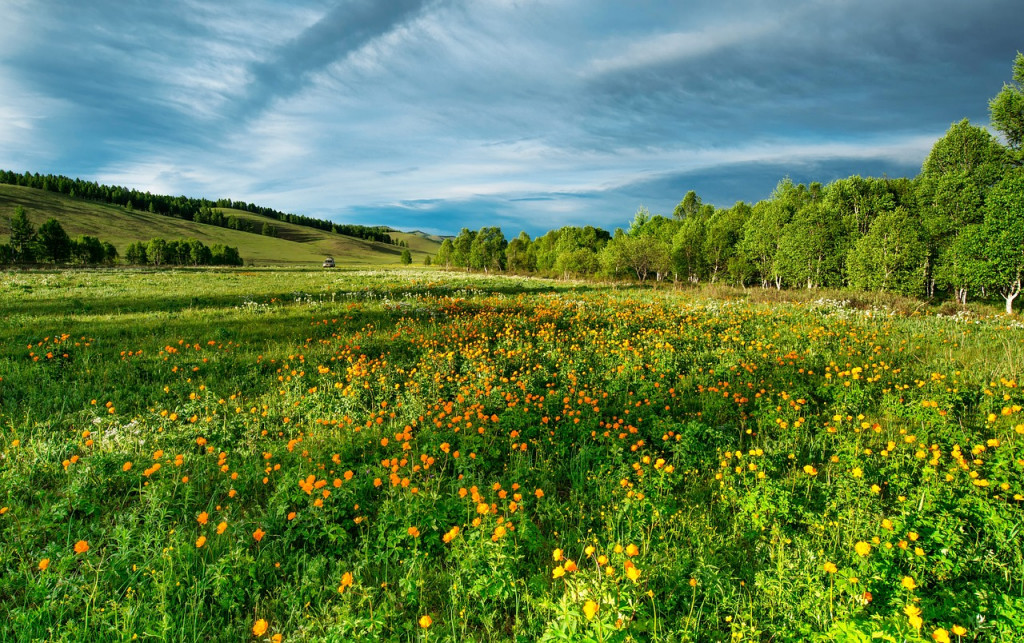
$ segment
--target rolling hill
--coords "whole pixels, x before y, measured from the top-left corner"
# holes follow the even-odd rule
[[[259,265],[319,265],[326,256],[333,256],[338,265],[376,265],[399,264],[402,249],[389,244],[365,240],[272,219],[240,210],[221,209],[225,215],[270,223],[275,229],[278,236],[272,237],[189,221],[172,217],[74,198],[57,193],[19,186],[0,185],[0,240],[5,241],[10,232],[8,222],[16,206],[24,207],[31,222],[37,227],[49,218],[57,219],[70,236],[91,235],[114,244],[122,255],[129,243],[160,237],[167,239],[195,238],[208,245],[221,244],[237,247],[246,264]],[[426,254],[435,255],[441,242],[413,233],[393,232],[390,236],[407,242],[415,264],[421,264]]]

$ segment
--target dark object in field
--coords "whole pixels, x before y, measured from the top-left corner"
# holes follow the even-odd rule
[[[322,267],[327,268],[331,268],[335,267],[335,262],[333,257],[327,256],[323,262]]]

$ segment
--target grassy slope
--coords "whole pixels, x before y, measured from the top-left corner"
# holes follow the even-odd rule
[[[128,243],[159,237],[170,239],[181,238],[195,238],[209,245],[220,243],[237,247],[245,261],[260,265],[317,265],[329,254],[340,264],[398,264],[401,250],[393,246],[363,240],[286,223],[270,221],[279,230],[279,238],[275,238],[177,219],[141,211],[128,211],[120,207],[71,198],[59,194],[18,186],[0,185],[0,239],[5,240],[9,233],[8,219],[19,204],[25,208],[32,223],[37,227],[48,218],[56,218],[72,237],[88,234],[113,243],[123,255]],[[411,243],[414,261],[421,262],[424,252],[435,253],[440,244],[421,239]],[[270,220],[247,212],[224,210],[225,214],[266,221]]]

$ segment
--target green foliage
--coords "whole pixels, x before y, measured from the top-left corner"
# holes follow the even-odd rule
[[[12,249],[12,254],[15,261],[28,262],[34,260],[35,229],[29,221],[25,209],[17,205],[9,221],[10,233],[10,245]]]
[[[989,102],[991,120],[996,129],[1004,135],[1010,148],[1018,153],[1018,163],[1024,162],[1020,155],[1024,146],[1024,54],[1018,52],[1015,58],[1013,66],[1012,82],[1005,84],[1001,91]]]
[[[410,265],[412,262],[412,258],[411,254],[408,249],[404,249],[401,254],[400,261],[402,265]]]
[[[57,220],[51,218],[44,222],[36,233],[40,259],[52,263],[67,263],[71,257],[73,245],[71,239]]]
[[[920,238],[918,228],[910,214],[901,207],[894,212],[882,214],[877,217],[868,233],[850,250],[847,261],[849,283],[855,288],[897,293],[912,296],[923,296],[925,286],[924,262],[926,257],[926,246]]]

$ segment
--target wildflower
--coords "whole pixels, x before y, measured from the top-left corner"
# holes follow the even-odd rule
[[[223,534],[227,527],[227,523],[223,521],[217,525],[216,531],[218,535]]]
[[[826,562],[824,565],[824,571],[830,574],[834,574],[838,571],[836,565],[831,562]]]
[[[553,550],[552,556],[553,560],[557,562],[563,560],[563,552],[559,547]]]
[[[421,628],[425,629],[429,628],[432,624],[432,618],[428,615],[422,615],[418,621]]]
[[[409,527],[407,531],[408,535],[414,538],[418,538],[420,536],[420,532],[417,527],[413,526]]]
[[[913,605],[909,605],[904,608],[904,613],[907,615],[910,625],[916,629],[920,628],[924,620],[920,617],[921,609]]]
[[[252,628],[253,634],[258,637],[263,635],[267,631],[268,627],[268,622],[264,619],[258,619]]]
[[[208,521],[208,513],[204,511],[205,512],[201,512],[197,518],[197,522],[201,525],[206,525]]]
[[[639,577],[641,573],[639,569],[634,566],[626,568],[626,574],[628,578],[634,582],[638,582]]]
[[[916,583],[913,578],[908,576],[904,576],[901,581],[902,586],[908,590],[913,591],[917,587]]]
[[[959,625],[954,625],[951,629],[953,633],[958,636],[962,636],[966,634],[967,630],[963,627]]]
[[[354,581],[353,576],[351,572],[345,572],[343,575],[338,589],[339,593],[343,593],[345,589],[352,586]]]
[[[631,557],[635,557],[639,554],[639,550],[637,546],[633,544],[631,544],[626,547],[626,552],[627,556]]]
[[[122,466],[122,470],[125,472],[129,471],[132,467],[133,466],[131,462],[130,461],[126,461]]]
[[[556,579],[562,577],[565,573],[565,569],[560,565],[554,568],[552,572],[552,576]]]
[[[48,568],[50,563],[50,559],[48,558],[44,558],[38,563],[38,568],[40,571],[44,571]]]
[[[260,528],[258,528],[253,532],[253,538],[257,541],[255,542],[260,542],[266,533]]]
[[[74,551],[78,554],[82,554],[88,551],[90,547],[87,541],[83,540],[78,540],[74,546]]]
[[[204,535],[202,535],[197,539],[195,544],[197,548],[202,548],[204,544],[205,544],[207,539]]]
[[[542,489],[538,488],[537,490],[536,488],[535,494],[536,498],[541,499],[544,495],[544,493]]]
[[[583,611],[587,619],[591,621],[598,611],[598,604],[592,600],[587,600],[583,607]]]
[[[811,465],[805,465],[802,470],[808,475],[813,477],[817,475],[818,471],[816,468]]]
[[[855,550],[860,556],[864,557],[868,555],[871,551],[871,545],[863,541],[860,541],[855,544]]]
[[[948,631],[942,628],[937,628],[932,634],[932,638],[939,643],[950,643],[950,640]]]

